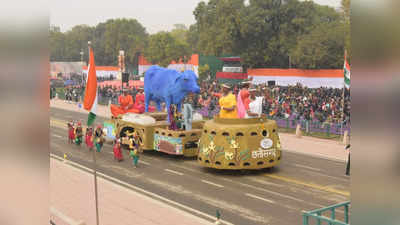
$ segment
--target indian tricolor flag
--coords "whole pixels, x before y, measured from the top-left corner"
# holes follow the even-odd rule
[[[89,62],[86,89],[85,87],[84,105],[84,109],[88,110],[89,112],[88,118],[87,125],[90,126],[92,125],[96,117],[97,105],[97,80],[95,63],[94,54],[92,49],[89,45]]]
[[[347,54],[345,54],[344,69],[344,84],[347,89],[350,88],[350,76],[351,72],[350,67],[347,61]]]

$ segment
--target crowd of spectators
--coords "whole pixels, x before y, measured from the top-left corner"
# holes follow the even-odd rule
[[[84,92],[84,88],[80,85],[76,85],[74,86],[65,86],[62,91],[62,92],[64,96],[64,100],[70,103],[76,102],[75,103],[82,101],[83,96]],[[59,91],[58,93],[57,91],[57,95],[59,95]],[[59,97],[61,96],[57,96]]]
[[[307,120],[309,121],[316,120],[329,123],[339,123],[343,120],[345,124],[350,123],[350,95],[349,91],[345,89],[320,87],[321,88],[308,88],[299,84],[292,86],[268,86],[263,84],[252,86],[258,90],[258,96],[264,96],[263,113],[267,115],[271,118],[284,119]],[[200,95],[195,97],[194,103],[194,107],[201,112],[204,116],[211,117],[218,112],[218,96],[214,94],[220,92],[220,88],[217,82],[200,82],[201,91]],[[232,87],[233,94],[237,95],[240,90],[240,85],[237,84]]]
[[[308,88],[301,85],[287,86],[268,86],[263,84],[252,86],[258,89],[258,96],[264,96],[263,113],[271,118],[280,119],[289,119],[315,121],[331,123],[339,123],[343,120],[346,125],[350,122],[350,94],[347,89],[343,89],[322,87],[318,88]],[[220,86],[217,81],[203,81],[199,83],[201,92],[199,95],[194,95],[192,104],[194,109],[206,117],[211,117],[218,113],[219,109],[218,102],[219,99],[216,93],[220,93]],[[98,100],[100,104],[118,104],[118,97],[121,93],[121,89],[114,86],[105,86],[98,88],[99,99]],[[68,101],[73,101],[78,102],[85,91],[82,86],[74,86],[72,87],[65,87],[65,96]],[[240,90],[240,83],[232,86],[232,92],[237,95]],[[135,99],[137,91],[134,87],[130,87],[128,93]]]

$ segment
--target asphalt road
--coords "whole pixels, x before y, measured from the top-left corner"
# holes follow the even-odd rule
[[[125,161],[119,162],[113,161],[112,146],[106,144],[101,153],[97,154],[97,170],[121,185],[137,187],[147,191],[142,193],[165,202],[186,211],[207,219],[204,214],[215,216],[217,208],[221,212],[222,218],[227,224],[244,225],[266,224],[273,225],[285,225],[302,224],[302,211],[315,209],[349,200],[350,196],[349,187],[350,183],[348,177],[344,176],[345,163],[307,156],[284,151],[281,164],[276,168],[254,171],[221,171],[200,167],[194,158],[190,159],[151,151],[147,151],[140,155],[139,167],[135,169],[125,150],[124,153]],[[50,129],[50,148],[52,154],[61,157],[66,153],[70,161],[89,168],[93,168],[92,154],[84,145],[80,148],[67,143],[67,121],[80,119],[87,121],[87,114],[51,108]],[[336,218],[343,218],[343,211],[339,210]],[[96,122],[101,123],[107,118],[97,117]]]

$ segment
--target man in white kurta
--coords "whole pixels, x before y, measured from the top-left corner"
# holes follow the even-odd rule
[[[260,97],[256,96],[256,89],[249,89],[250,95],[250,100],[249,107],[246,114],[246,118],[256,118],[261,117],[262,111],[262,107],[263,97]]]

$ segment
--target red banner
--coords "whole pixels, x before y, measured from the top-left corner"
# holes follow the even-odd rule
[[[217,72],[216,74],[216,78],[219,79],[246,79],[248,78],[248,74],[246,73],[242,73],[226,72]]]

